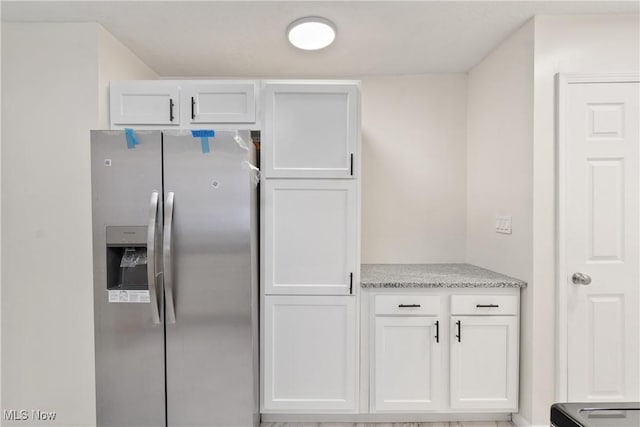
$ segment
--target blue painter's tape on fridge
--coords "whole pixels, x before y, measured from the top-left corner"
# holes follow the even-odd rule
[[[195,138],[200,138],[201,144],[202,153],[205,154],[210,152],[209,139],[211,137],[215,137],[215,130],[192,130],[192,136]]]
[[[132,149],[136,147],[135,146],[139,144],[139,141],[133,129],[129,128],[125,128],[125,133],[127,144],[128,149]]]

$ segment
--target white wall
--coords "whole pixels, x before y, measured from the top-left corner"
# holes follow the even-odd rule
[[[362,129],[363,133],[362,184],[362,263],[417,263],[464,262],[465,252],[466,182],[465,148],[466,110],[466,74],[426,74],[388,77],[364,77],[362,87]]]
[[[2,23],[2,119],[2,266],[2,409],[38,409],[57,412],[57,420],[46,425],[83,426],[95,425],[95,397],[94,370],[89,129],[99,128],[105,100],[99,89],[99,81],[108,79],[110,70],[140,70],[139,64],[111,42],[97,24],[30,24]],[[125,61],[120,66],[106,65],[100,61],[101,49],[109,61]],[[148,73],[144,69],[141,78],[148,78]],[[138,78],[133,71],[127,78]],[[14,425],[31,425],[23,421]]]
[[[530,286],[521,292],[521,340],[520,411],[526,417],[530,417],[532,394],[531,386],[535,369],[534,362],[531,358],[531,334],[533,321],[531,315],[532,293],[535,289],[532,280],[532,202],[533,84],[534,37],[534,21],[529,21],[496,48],[468,73],[467,145],[467,262],[527,281]],[[495,233],[495,215],[510,215],[512,219],[512,234],[508,235]]]
[[[555,216],[555,92],[554,75],[559,72],[594,73],[625,72],[638,72],[640,68],[640,21],[638,15],[594,15],[590,16],[541,16],[535,18],[535,75],[533,167],[534,186],[533,223],[534,234],[533,245],[533,281],[535,285],[534,301],[532,305],[534,325],[531,347],[531,356],[540,368],[534,378],[532,386],[533,402],[531,424],[547,424],[549,405],[555,400],[554,385],[555,378],[553,352],[555,325],[554,313],[555,277]]]

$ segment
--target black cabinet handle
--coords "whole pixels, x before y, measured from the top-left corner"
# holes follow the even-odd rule
[[[419,304],[399,304],[398,307],[401,308],[418,308],[422,306]]]
[[[436,343],[439,343],[439,321],[435,321],[436,333],[435,337]]]
[[[195,119],[195,98],[193,97],[191,97],[191,118],[194,119]]]
[[[174,103],[172,99],[170,98],[169,100],[170,120],[172,123],[174,119],[174,115],[173,111],[174,107]]]
[[[349,291],[350,296],[353,292],[353,275],[352,271],[349,275],[350,286]]]
[[[457,331],[457,335],[454,337],[456,337],[458,342],[461,342],[461,321],[457,321],[456,323]]]
[[[354,157],[354,155],[352,152],[350,155],[350,175],[353,176]]]
[[[496,304],[477,304],[476,307],[479,308],[497,308],[500,306]]]

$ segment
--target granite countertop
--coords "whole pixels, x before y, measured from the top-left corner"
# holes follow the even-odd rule
[[[520,280],[469,264],[362,264],[361,269],[361,287],[366,288],[508,288],[512,287],[517,288],[527,287],[527,283]]]

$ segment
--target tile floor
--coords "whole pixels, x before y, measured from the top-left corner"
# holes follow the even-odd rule
[[[306,423],[284,422],[265,422],[261,423],[261,427],[516,427],[510,421],[461,421],[459,422],[433,422],[399,423],[314,423],[310,422]]]

